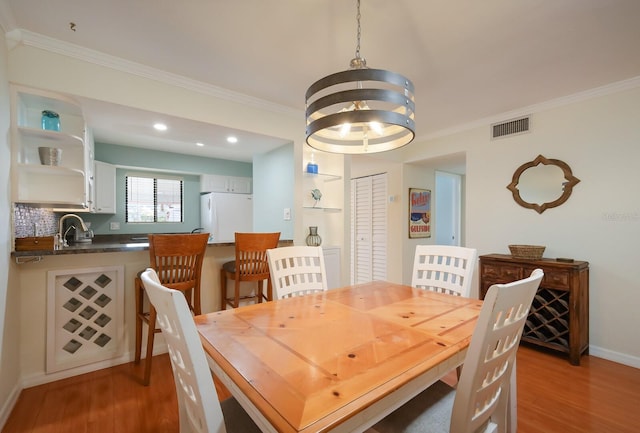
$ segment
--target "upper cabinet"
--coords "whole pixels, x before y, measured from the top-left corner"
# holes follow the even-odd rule
[[[237,193],[250,194],[252,190],[252,178],[248,177],[229,176],[217,175],[203,174],[200,181],[201,185],[200,191],[203,193],[210,192],[224,192]]]
[[[89,210],[90,176],[93,164],[92,145],[88,142],[90,138],[86,132],[86,127],[80,104],[66,96],[17,86],[12,88],[11,144],[12,148],[12,197],[14,202],[41,205],[48,205],[52,207]],[[43,120],[44,110],[50,115]]]
[[[97,213],[112,214],[116,214],[116,166],[111,164],[106,163],[99,161],[95,161],[94,166],[94,178],[92,208],[92,212]]]

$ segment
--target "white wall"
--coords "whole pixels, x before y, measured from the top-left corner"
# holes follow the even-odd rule
[[[295,208],[294,197],[295,175],[294,169],[295,165],[293,149],[293,144],[287,144],[270,152],[254,157],[253,162],[253,174],[254,178],[253,191],[254,215],[253,214],[254,229],[259,232],[273,231],[273,227],[282,227],[280,239],[294,239],[294,214]],[[291,220],[284,221],[284,208],[289,208],[291,212]]]
[[[15,265],[12,264],[10,254],[11,249],[12,229],[11,219],[12,211],[10,200],[9,172],[11,159],[9,141],[9,97],[7,73],[7,53],[4,32],[0,30],[0,264],[0,320],[0,429],[4,424],[20,390],[19,329],[19,290],[16,281]]]
[[[480,254],[509,253],[508,244],[517,243],[546,245],[545,257],[569,257],[590,262],[590,353],[640,368],[640,334],[638,330],[637,308],[640,303],[640,273],[638,263],[638,241],[640,237],[640,195],[635,190],[640,183],[640,78],[618,86],[611,86],[612,93],[607,94],[607,89],[600,89],[585,99],[576,97],[571,101],[533,113],[530,133],[497,140],[489,140],[489,124],[445,137],[410,145],[405,158],[412,160],[426,159],[461,151],[466,151],[466,245],[477,248]],[[559,207],[550,209],[541,214],[517,205],[506,188],[518,166],[535,158],[538,154],[565,161],[580,180],[568,201]],[[409,248],[405,248],[405,263],[412,255]]]

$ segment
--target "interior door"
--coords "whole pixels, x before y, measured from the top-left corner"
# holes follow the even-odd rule
[[[357,284],[377,280],[386,280],[387,252],[387,177],[386,173],[351,180],[351,284]]]

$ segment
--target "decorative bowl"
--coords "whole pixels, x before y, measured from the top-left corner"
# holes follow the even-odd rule
[[[62,149],[58,148],[48,147],[39,147],[38,149],[40,161],[42,165],[54,166],[58,166],[61,160]]]

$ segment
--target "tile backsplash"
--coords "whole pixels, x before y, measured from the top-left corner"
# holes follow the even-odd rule
[[[33,236],[53,236],[57,231],[57,218],[54,212],[50,209],[34,207],[23,204],[14,204],[14,230],[15,238],[21,238]]]

